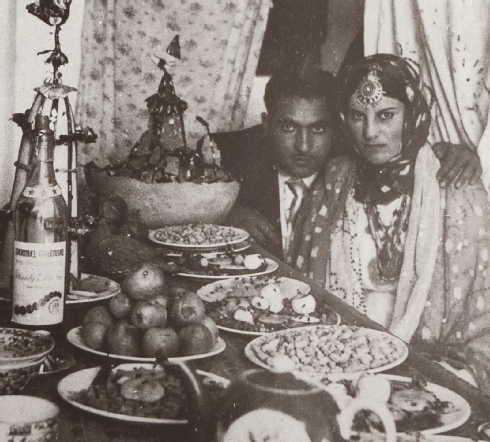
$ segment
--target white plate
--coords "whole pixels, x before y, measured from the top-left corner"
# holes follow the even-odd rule
[[[235,329],[219,325],[218,324],[218,328],[221,330],[232,333],[247,336],[255,336],[257,337],[267,335],[271,333],[276,333],[274,332],[262,332],[250,331]],[[340,325],[341,323],[341,319],[340,315],[336,312],[333,313],[335,313],[337,317],[337,321],[335,325]],[[296,329],[301,327],[295,327]]]
[[[482,440],[476,441],[472,439],[464,437],[443,435],[424,435],[423,442],[486,442]],[[415,442],[419,440],[416,434],[406,435],[408,434],[400,434],[398,438],[397,438],[399,442]],[[368,438],[360,436],[359,442],[383,442],[385,439],[373,438],[372,436]]]
[[[400,339],[388,333],[372,329],[359,327],[351,327],[361,331],[362,333],[373,337],[386,338],[390,339],[398,348],[400,354],[398,358],[387,364],[377,367],[358,372],[341,373],[308,372],[300,371],[303,375],[318,378],[326,377],[333,382],[339,379],[354,379],[362,373],[377,373],[391,369],[401,364],[408,356],[409,351],[407,345]],[[252,362],[259,366],[269,369],[272,367],[264,362],[258,357],[253,349],[255,346],[262,345],[273,340],[277,337],[287,335],[294,335],[303,330],[313,330],[317,329],[330,330],[340,327],[349,327],[346,325],[319,325],[315,326],[300,327],[269,333],[263,336],[257,338],[248,343],[244,350],[247,358]]]
[[[86,352],[119,360],[137,362],[146,362],[153,363],[157,360],[154,358],[134,357],[121,355],[113,354],[92,349],[85,344],[81,336],[81,325],[70,330],[67,335],[67,339],[71,344],[80,349],[86,351]],[[212,350],[206,353],[196,355],[179,357],[169,358],[170,361],[182,361],[180,362],[206,358],[216,355],[224,351],[226,347],[226,343],[222,338],[218,338],[218,342]]]
[[[259,278],[242,275],[225,280],[215,282],[202,287],[196,292],[205,303],[214,301],[227,299],[230,295],[237,294],[237,289],[255,284],[266,285],[270,283],[279,283],[281,294],[287,294],[286,298],[291,298],[299,294],[306,295],[310,292],[311,288],[308,284],[302,281],[282,276],[278,277],[271,277]],[[261,336],[269,334],[270,332],[249,331],[223,326],[218,324],[218,328],[225,331],[246,336]],[[337,326],[341,321],[341,316],[337,312]],[[218,292],[219,299],[215,299]],[[230,296],[239,298],[241,296]],[[250,299],[250,296],[245,297]]]
[[[155,243],[176,249],[186,250],[193,249],[197,250],[210,249],[215,249],[225,247],[229,245],[241,243],[249,238],[249,233],[242,229],[226,226],[217,226],[220,227],[234,230],[239,237],[234,240],[218,243],[192,244],[184,244],[171,242],[161,241],[156,238],[155,235],[158,230],[162,230],[166,228],[150,230],[148,238]]]
[[[171,251],[165,256],[172,257],[181,257],[185,253],[200,253],[204,257],[215,257],[223,254],[230,253],[237,253],[241,252],[250,248],[250,242],[244,241],[239,243],[228,246],[219,247],[211,249],[204,251],[204,253],[202,249],[196,249],[176,250]]]
[[[427,442],[475,442],[473,439],[463,437],[453,436],[442,435],[442,436],[433,435],[428,438]],[[486,442],[482,440],[478,441],[477,442]]]
[[[469,418],[471,414],[471,408],[468,402],[463,397],[449,389],[433,383],[428,382],[426,388],[430,392],[434,393],[437,398],[442,401],[446,401],[453,405],[455,409],[454,411],[441,416],[442,425],[436,427],[421,431],[425,435],[443,433],[457,428],[464,424]],[[386,374],[379,374],[376,376],[380,376],[390,381],[397,381],[411,384],[412,379],[409,377]]]
[[[66,298],[66,305],[81,304],[90,303],[108,299],[118,294],[121,290],[120,285],[114,281],[104,277],[82,273],[81,275],[81,279],[85,279],[89,277],[94,277],[99,278],[103,280],[109,281],[109,286],[108,290],[96,293],[95,292],[91,292],[75,290],[70,290],[70,294]]]
[[[293,297],[299,294],[306,295],[311,291],[311,287],[305,282],[283,276],[277,277],[271,277],[259,278],[248,275],[239,275],[234,278],[219,281],[208,284],[200,288],[197,293],[204,302],[212,302],[227,299],[231,293],[236,294],[238,288],[245,287],[256,284],[263,286],[273,283],[279,283],[281,293],[292,292],[289,297]],[[238,295],[233,297],[242,297]],[[215,296],[219,293],[218,297]]]
[[[234,279],[242,277],[251,277],[264,275],[269,274],[275,271],[278,267],[278,263],[273,260],[268,258],[264,258],[267,264],[267,268],[261,271],[254,271],[252,270],[248,273],[237,275],[205,275],[189,273],[177,273],[177,275],[182,276],[196,280],[203,281],[214,281],[228,279]]]
[[[63,399],[75,407],[94,414],[114,419],[127,422],[145,424],[156,424],[179,425],[187,424],[189,422],[184,419],[164,419],[132,416],[110,412],[91,407],[77,402],[72,399],[73,394],[89,388],[101,367],[93,367],[76,372],[69,375],[62,379],[58,384],[58,393]],[[217,375],[199,370],[195,370],[199,375],[213,380],[222,384],[226,389],[231,382],[227,379]],[[141,367],[151,369],[155,367],[153,364],[123,364],[114,368],[114,370],[121,369],[130,370],[134,368]]]

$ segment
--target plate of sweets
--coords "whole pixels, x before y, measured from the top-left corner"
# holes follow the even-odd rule
[[[467,421],[471,413],[471,407],[463,397],[449,389],[429,382],[419,375],[408,377],[378,373],[379,374],[363,374],[353,379],[340,379],[332,383],[325,379],[325,390],[335,395],[342,398],[342,402],[348,403],[352,398],[364,398],[375,399],[386,404],[393,416],[396,425],[397,433],[404,434],[417,433],[426,435],[446,432],[459,427]],[[377,431],[382,431],[382,426],[377,416],[369,412],[359,411],[354,420],[353,430],[359,433],[371,433]]]
[[[280,330],[304,326],[309,324],[330,325],[340,323],[340,316],[325,303],[318,300],[310,294],[310,286],[305,282],[286,277],[285,276],[266,276],[233,278],[208,284],[197,291],[198,296],[203,300],[206,308],[206,314],[212,318],[222,330],[245,335],[259,336]]]
[[[76,278],[74,275],[70,274],[70,290],[66,297],[66,303],[67,305],[91,303],[109,299],[118,294],[121,290],[120,285],[114,281],[108,278],[91,274],[81,273],[80,278]]]
[[[264,368],[298,372],[302,375],[320,379],[325,378],[330,380],[354,378],[363,373],[375,373],[388,370],[401,364],[408,357],[408,347],[402,340],[386,332],[372,329],[346,325],[324,325],[310,326],[280,331],[261,336],[249,342],[245,348],[245,355],[252,362]]]
[[[272,259],[266,258],[259,254],[228,253],[214,254],[187,253],[177,261],[178,271],[178,275],[194,279],[206,281],[219,280],[238,277],[236,276],[256,276],[268,274],[274,272],[278,267],[278,263]]]
[[[182,380],[174,373],[158,365],[137,363],[139,364],[123,364],[113,368],[107,378],[101,383],[97,382],[96,377],[102,367],[88,368],[71,374],[62,379],[58,385],[58,392],[63,399],[74,407],[96,415],[120,421],[138,424],[151,424],[184,425],[188,423],[188,404]],[[220,396],[230,383],[228,379],[200,370],[196,370],[206,392],[214,401],[218,401]]]
[[[231,245],[241,243],[249,238],[249,233],[241,229],[228,226],[223,226],[212,224],[197,223],[199,224],[193,224],[169,226],[149,231],[149,239],[158,244],[177,249],[198,249],[196,250],[209,249],[224,248]]]

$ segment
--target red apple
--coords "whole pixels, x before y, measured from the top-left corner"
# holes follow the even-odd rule
[[[108,309],[104,306],[96,306],[89,310],[85,315],[83,319],[83,323],[84,325],[90,322],[101,322],[107,324],[109,327],[114,321]]]
[[[108,308],[110,312],[115,318],[120,319],[127,317],[131,310],[133,302],[124,292],[119,292],[116,296],[112,297],[109,303]]]
[[[172,323],[177,327],[183,327],[190,324],[201,322],[205,313],[205,307],[203,302],[195,292],[187,291],[176,296],[173,300],[169,315]]]
[[[133,325],[142,330],[146,330],[153,327],[165,327],[167,322],[167,310],[159,304],[143,300],[136,303],[131,310],[130,315],[130,321]]]
[[[134,325],[130,324],[123,320],[112,325],[107,331],[105,338],[106,349],[110,353],[120,355],[135,357],[139,357],[141,353],[140,346],[141,348],[141,331],[136,327]]]
[[[201,323],[192,323],[182,328],[178,333],[180,345],[179,355],[184,356],[195,355],[209,352],[213,347],[213,338],[208,328]]]
[[[218,326],[217,325],[213,319],[208,316],[204,316],[204,317],[201,322],[202,324],[206,326],[211,333],[211,334],[213,338],[213,346],[218,342],[219,332]]]
[[[154,357],[157,350],[161,349],[166,357],[170,358],[177,355],[179,347],[179,339],[176,331],[171,328],[159,328],[153,327],[146,331],[143,337],[142,345],[143,355],[146,357]]]
[[[166,288],[165,283],[164,273],[161,267],[157,264],[153,262],[143,262],[131,270],[126,276],[121,286],[123,292],[125,292],[132,300],[148,300],[164,294]]]

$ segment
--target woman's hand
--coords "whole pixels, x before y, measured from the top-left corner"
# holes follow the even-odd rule
[[[441,187],[447,187],[453,185],[458,189],[468,184],[474,185],[482,175],[482,168],[480,158],[476,152],[470,147],[463,145],[456,145],[444,142],[439,142],[433,146],[434,153],[441,163],[441,167],[436,177],[439,182]]]

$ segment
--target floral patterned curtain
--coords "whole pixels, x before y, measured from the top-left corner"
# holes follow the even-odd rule
[[[483,179],[487,189],[490,185],[490,127],[488,123],[490,103],[490,58],[489,54],[490,38],[490,3],[485,0],[445,1],[423,0],[365,0],[364,29],[365,55],[376,53],[392,53],[411,59],[420,66],[421,79],[429,95],[435,100],[433,108],[433,123],[431,127],[431,137],[433,141],[449,141],[453,143],[463,143],[478,150],[484,171]]]
[[[86,0],[82,47],[82,63],[77,110],[79,124],[91,126],[99,136],[96,146],[88,146],[82,156],[82,163],[93,159],[100,165],[124,159],[132,146],[147,129],[148,115],[145,99],[156,92],[162,72],[152,61],[153,54],[165,58],[166,48],[176,33],[180,36],[182,62],[175,70],[173,79],[177,94],[188,103],[185,119],[188,146],[192,148],[205,131],[196,120],[196,116],[201,116],[210,123],[212,131],[242,129],[251,87],[254,78],[271,0],[138,0]]]

